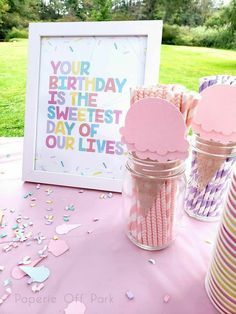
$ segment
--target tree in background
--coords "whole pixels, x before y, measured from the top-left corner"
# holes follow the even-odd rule
[[[20,29],[27,28],[30,21],[35,21],[39,20],[39,0],[0,0],[1,24],[0,35],[0,39],[5,37],[9,31],[14,27]],[[5,10],[3,9],[5,6]]]
[[[54,21],[60,18],[61,18],[67,14],[67,9],[65,1],[61,0],[50,0],[46,2],[43,0],[41,0],[40,3],[40,9],[39,11],[40,15],[40,19],[43,20]]]
[[[0,25],[4,22],[3,19],[4,16],[9,9],[9,6],[6,0],[0,0]]]
[[[0,40],[20,37],[21,33],[26,37],[28,24],[31,21],[93,21],[122,20],[143,20],[162,19],[164,22],[164,28],[163,39],[165,43],[185,45],[201,45],[211,47],[236,48],[236,0],[231,0],[231,2],[227,7],[223,5],[223,0],[0,0]]]
[[[93,6],[91,14],[91,18],[92,20],[101,21],[105,21],[112,20],[112,0],[93,0]]]
[[[163,4],[163,1],[161,0],[160,1],[156,0],[145,0],[141,3],[142,7],[142,14],[143,19],[151,20],[156,19],[157,19],[157,14],[158,12],[161,8]]]
[[[236,33],[236,0],[231,0],[231,2],[229,6],[227,7],[226,11],[226,15],[229,21],[229,27],[230,31],[234,33],[235,31]]]
[[[92,4],[91,1],[73,0],[66,0],[65,2],[67,9],[68,15],[73,21],[73,17],[74,17],[80,21],[86,21],[90,12],[92,8]]]
[[[203,25],[214,10],[214,2],[211,0],[171,0],[169,1],[164,1],[164,11],[165,13],[163,19],[165,23],[172,24],[183,25],[194,26]]]
[[[128,0],[130,1],[122,0],[117,0],[113,1],[113,10],[112,16],[114,20],[134,20],[151,19],[147,17],[143,11],[144,5],[144,1],[142,0]]]

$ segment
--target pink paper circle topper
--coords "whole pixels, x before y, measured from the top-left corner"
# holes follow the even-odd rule
[[[215,85],[204,90],[201,94],[202,97],[197,108],[192,124],[193,131],[199,134],[203,138],[207,140],[211,140],[223,143],[236,142],[236,86],[220,85]]]
[[[152,160],[157,160],[161,162],[165,162],[169,160],[181,159],[182,160],[187,158],[188,154],[188,143],[185,137],[186,127],[183,117],[176,107],[171,103],[165,100],[158,98],[145,98],[136,102],[129,110],[126,116],[125,122],[125,126],[120,129],[120,132],[122,136],[122,142],[126,144],[129,150],[136,153],[138,157],[144,159],[149,158]]]

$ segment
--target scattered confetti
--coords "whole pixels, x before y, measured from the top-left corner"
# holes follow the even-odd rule
[[[23,197],[26,198],[24,199],[28,198],[28,197],[33,195],[33,193],[31,192],[26,193]]]
[[[156,261],[153,259],[149,259],[148,262],[154,265],[156,264]]]
[[[101,171],[97,171],[98,172],[95,172],[91,175],[95,176],[100,175],[103,173]]]
[[[42,283],[38,284],[33,284],[31,288],[31,290],[35,293],[36,293],[42,290],[42,289],[46,286]]]
[[[107,167],[104,161],[103,164],[104,168],[108,169],[107,168]]]
[[[163,299],[164,303],[168,303],[170,299],[170,296],[169,295],[165,295]]]
[[[50,271],[47,267],[43,266],[38,267],[24,266],[19,266],[20,269],[29,276],[32,280],[32,282],[39,282],[39,283],[43,282],[48,279],[49,275],[50,275]]]
[[[69,46],[70,49],[73,53],[73,50],[71,46]]]
[[[5,290],[8,294],[12,294],[12,289],[9,287],[8,286]]]
[[[22,221],[22,217],[20,216],[19,215],[16,219],[16,220],[17,223],[21,223]]]
[[[75,206],[72,204],[67,206],[66,205],[65,210],[70,211],[74,211],[75,210]]]
[[[9,287],[5,289],[5,293],[4,293],[2,297],[1,295],[0,301],[0,305],[1,305],[9,298],[12,293],[11,287],[10,289]]]
[[[36,189],[40,189],[40,184],[37,184]]]
[[[8,279],[5,279],[3,283],[4,287],[8,286],[12,284],[12,282],[10,278],[6,278]]]
[[[18,265],[27,265],[31,264],[31,258],[29,256],[25,256],[22,260],[23,261],[18,262]]]
[[[61,163],[62,167],[64,167],[64,164],[62,160]]]
[[[91,230],[88,230],[87,233],[89,234],[91,234],[95,231]]]
[[[69,250],[69,246],[67,244],[64,240],[56,240],[56,241],[51,239],[49,243],[48,250],[50,252],[55,256],[57,257],[63,254]]]
[[[3,222],[4,215],[1,209],[0,212],[0,226],[2,226]]]
[[[48,196],[53,193],[53,190],[52,190],[49,188],[45,190],[47,196]]]
[[[69,225],[65,224],[63,224],[56,227],[56,233],[61,235],[62,234],[66,234],[73,230],[73,229],[77,228],[81,226],[81,224],[73,224]]]
[[[18,244],[13,242],[10,242],[10,243],[4,246],[3,246],[2,250],[6,253],[10,251],[14,248],[18,247]]]
[[[128,290],[126,293],[126,295],[129,300],[133,300],[134,299],[134,295],[132,291]]]
[[[45,224],[49,225],[53,223],[54,217],[53,215],[47,215],[43,217],[47,220],[45,223]]]
[[[99,218],[94,218],[93,221],[95,222],[99,221]]]
[[[84,314],[86,309],[85,305],[82,302],[78,301],[73,301],[73,302],[68,304],[67,308],[64,309],[64,313],[67,314]]]
[[[114,43],[115,48],[117,51],[118,48],[116,43]]]
[[[84,193],[84,190],[83,189],[79,189],[78,193]]]
[[[111,198],[113,197],[113,193],[109,192],[110,193],[102,193],[99,197],[100,199],[104,199]]]
[[[69,222],[70,218],[70,216],[68,215],[64,215],[63,218],[64,222]]]
[[[47,257],[47,253],[46,252],[48,248],[48,246],[46,245],[43,247],[44,248],[38,251],[38,255],[41,257]]]
[[[46,203],[48,204],[52,204],[54,202],[51,200],[47,200]]]
[[[45,235],[44,237],[40,231],[37,235],[37,236],[34,237],[34,241],[35,239],[39,245],[43,243],[42,242],[46,239]]]
[[[212,241],[208,240],[205,240],[205,243],[210,244],[212,244]]]

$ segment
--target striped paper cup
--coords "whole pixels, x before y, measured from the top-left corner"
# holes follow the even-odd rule
[[[236,314],[236,173],[233,177],[226,204],[224,210],[213,255],[206,279],[205,285],[207,293],[211,301],[220,313],[229,314]]]

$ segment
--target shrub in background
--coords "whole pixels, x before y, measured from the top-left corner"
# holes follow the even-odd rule
[[[14,27],[7,33],[5,40],[7,41],[11,41],[12,39],[19,38],[17,39],[22,38],[28,38],[28,30],[26,29],[18,29]]]
[[[228,49],[236,49],[236,32],[232,33],[232,30],[231,30],[225,26],[219,27],[218,28],[214,27],[209,27],[201,26],[195,27],[172,25],[167,25],[164,25],[163,32],[163,37],[162,42],[163,44],[178,45],[193,46],[206,47],[210,47]]]

